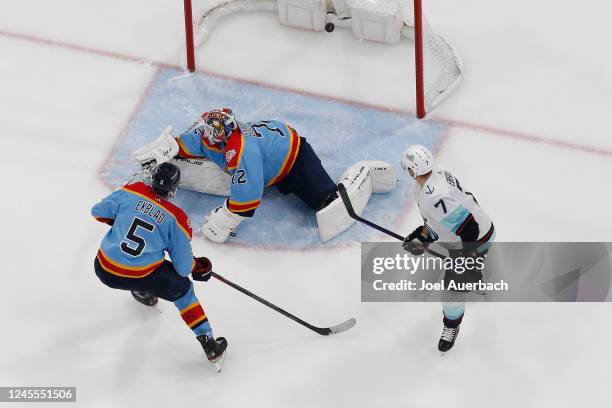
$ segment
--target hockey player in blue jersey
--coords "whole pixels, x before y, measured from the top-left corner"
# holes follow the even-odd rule
[[[265,187],[276,185],[283,194],[296,193],[313,211],[318,211],[335,198],[336,185],[322,166],[320,161],[306,140],[300,137],[292,127],[279,121],[264,121],[253,123],[238,123],[231,110],[225,108],[207,112],[187,131],[176,138],[179,148],[179,156],[186,158],[206,157],[231,174],[231,185],[229,198],[208,216],[204,225],[203,232],[206,237],[215,242],[224,242],[243,220],[253,216],[260,204]]]
[[[172,138],[169,127],[156,141],[132,153],[145,169],[151,163],[160,163],[177,157],[185,173],[193,170],[200,172],[202,176],[192,178],[198,186],[181,186],[199,191],[230,196],[221,205],[207,216],[203,228],[203,234],[210,240],[218,243],[225,242],[234,232],[240,223],[252,216],[260,205],[265,188],[275,185],[282,194],[295,194],[315,212],[322,242],[330,239],[350,226],[354,222],[347,214],[336,192],[336,185],[323,167],[319,158],[305,138],[300,136],[289,124],[274,120],[265,120],[257,122],[238,122],[230,109],[224,108],[206,112],[186,131]],[[395,186],[395,176],[392,166],[384,162],[363,161],[351,166],[341,178],[353,200],[360,209],[365,206],[372,192],[391,191]],[[205,166],[211,162],[217,165],[216,169]]]
[[[193,331],[210,361],[218,364],[218,370],[228,342],[222,337],[214,339],[210,323],[194,292],[193,284],[189,278],[200,281],[208,281],[212,273],[212,266],[209,258],[193,256],[191,245],[192,230],[189,219],[183,211],[168,200],[173,197],[180,179],[180,170],[173,164],[163,163],[153,171],[151,186],[141,182],[127,184],[106,197],[92,208],[91,213],[99,221],[109,224],[111,228],[104,237],[94,262],[95,273],[104,284],[115,289],[129,290],[137,301],[149,306],[156,304],[159,297],[174,303],[187,326]],[[170,255],[171,262],[165,259],[165,251]]]

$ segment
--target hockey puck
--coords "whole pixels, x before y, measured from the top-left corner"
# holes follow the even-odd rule
[[[335,25],[333,23],[329,22],[325,24],[325,30],[330,33],[334,31],[335,27]]]

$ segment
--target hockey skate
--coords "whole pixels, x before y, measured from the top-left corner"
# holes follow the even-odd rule
[[[451,350],[454,344],[459,332],[460,327],[458,324],[454,327],[450,327],[445,324],[438,344],[438,349],[442,355]]]
[[[131,291],[132,296],[140,303],[141,303],[147,306],[153,306],[158,303],[158,298],[155,296],[145,292],[135,291]]]
[[[219,337],[215,340],[212,336],[202,335],[196,337],[199,342],[200,342],[209,361],[209,362],[214,363],[218,372],[221,372],[223,365],[225,357],[228,344],[227,340],[223,337]]]

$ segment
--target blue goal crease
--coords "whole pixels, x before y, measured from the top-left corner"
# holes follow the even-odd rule
[[[434,150],[440,142],[446,126],[440,123],[419,120],[410,116],[303,94],[221,78],[201,73],[185,76],[183,72],[175,69],[165,69],[159,75],[142,107],[129,125],[125,136],[116,146],[101,173],[102,177],[113,186],[118,186],[139,169],[130,154],[135,149],[156,138],[167,125],[172,125],[175,135],[189,127],[204,111],[223,106],[231,107],[241,122],[275,119],[289,123],[312,145],[332,179],[336,181],[349,166],[360,160],[384,160],[395,166],[398,177],[398,188],[391,193],[373,194],[362,216],[384,226],[392,226],[397,223],[410,196],[413,182],[400,168],[400,156],[406,145],[418,143]],[[273,187],[267,189],[255,216],[241,224],[233,241],[243,245],[265,248],[285,248],[296,249],[327,246],[380,239],[381,233],[358,223],[327,243],[320,242],[314,213],[294,195],[284,196]],[[223,197],[183,190],[179,190],[174,200],[191,218],[197,235],[206,215],[224,201]]]

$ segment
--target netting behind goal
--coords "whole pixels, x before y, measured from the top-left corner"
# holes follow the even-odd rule
[[[434,32],[431,26],[421,11],[421,0],[327,0],[327,12],[331,14],[340,14],[335,8],[342,2],[350,12],[351,7],[360,7],[368,9],[375,14],[378,10],[381,15],[397,14],[403,22],[401,32],[403,36],[414,40],[415,48],[417,103],[417,116],[422,118],[445,98],[460,81],[462,74],[461,62],[451,46],[443,37]],[[192,72],[195,68],[194,50],[205,41],[216,24],[223,17],[242,11],[264,11],[279,12],[278,0],[185,0],[185,9],[187,40],[188,67]],[[189,32],[188,21],[192,31],[191,38]]]
[[[276,12],[278,8],[276,0],[191,0],[193,9],[192,22],[194,26],[194,44],[196,48],[204,42],[211,31],[220,19],[224,17],[238,12],[261,11],[267,11]]]
[[[421,10],[421,0],[415,1],[404,0],[399,2],[400,8],[405,26],[402,34],[407,37],[415,39],[417,79],[419,75],[418,70],[422,70],[423,106],[424,113],[418,112],[418,116],[422,117],[440,103],[451,92],[461,79],[462,75],[462,63],[451,46],[443,37],[434,31]],[[419,29],[415,28],[415,10],[421,17],[421,25]],[[417,38],[420,31],[421,41]],[[420,42],[422,51],[418,50]],[[417,105],[419,101],[417,96]]]

